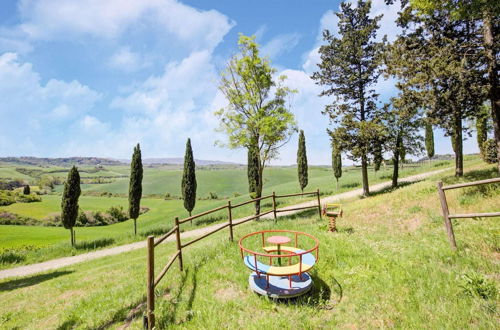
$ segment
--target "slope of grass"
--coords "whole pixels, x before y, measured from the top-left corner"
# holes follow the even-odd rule
[[[0,249],[9,249],[23,257],[13,260],[18,264],[27,264],[67,255],[81,254],[88,249],[72,249],[68,244],[68,231],[60,227],[38,227],[10,226],[2,225],[0,229]],[[165,200],[150,198],[143,198],[141,205],[150,208],[149,212],[141,216],[138,221],[139,233],[147,234],[152,231],[165,231],[173,225],[173,219],[177,216],[184,219],[188,213],[184,210],[182,200]],[[102,227],[90,227],[76,228],[77,242],[87,241],[91,247],[93,241],[112,240],[107,246],[118,245],[142,239],[141,234],[137,237],[131,236],[133,225],[131,220],[116,224]],[[357,188],[360,184],[360,172],[356,169],[349,169],[344,175],[341,181],[342,185],[337,191],[331,179],[331,169],[315,167],[310,172],[309,187],[320,187],[321,191],[329,194],[338,193]],[[279,194],[293,193],[298,191],[296,175],[296,168],[268,168],[267,173],[266,189],[263,194],[269,194],[274,190]],[[29,217],[41,218],[60,211],[60,197],[56,195],[45,195],[42,202],[26,204],[14,204],[0,209]],[[219,185],[217,193],[222,195],[221,191],[240,179],[233,178],[238,176],[242,180],[246,180],[246,170],[227,170],[197,171],[199,191],[203,191],[202,187],[210,186],[210,182],[215,182]],[[83,210],[103,211],[112,206],[122,206],[127,209],[127,199],[116,197],[103,197],[81,196],[80,205]],[[227,200],[198,200],[194,212],[199,213],[226,204]],[[224,210],[193,222],[193,226],[204,225],[227,219],[227,211]],[[437,167],[430,167],[426,164],[419,167],[406,167],[403,171],[402,177],[446,166],[450,163],[442,163]],[[246,216],[252,213],[252,204],[235,210],[232,217],[239,217]],[[371,178],[371,183],[386,181],[390,168]],[[288,198],[279,201],[280,206],[288,205],[308,200],[304,198]],[[242,196],[230,198],[233,204],[248,200],[245,190],[241,190]],[[173,171],[158,171],[158,181],[160,174],[169,178],[174,178]],[[467,164],[477,164],[477,157],[468,157]],[[12,263],[0,262],[0,269],[12,267]],[[239,183],[237,189],[246,189],[246,184]],[[263,208],[268,209],[272,206],[270,202],[265,202]],[[193,227],[186,227],[187,231]]]
[[[326,220],[320,220],[312,213],[281,219],[275,224],[266,221],[250,223],[236,228],[235,238],[258,229],[294,229],[310,233],[320,239],[320,259],[311,273],[315,286],[309,294],[288,302],[276,302],[256,295],[247,288],[249,271],[242,263],[237,245],[227,241],[228,232],[222,231],[183,250],[185,269],[181,274],[176,264],[169,272],[156,291],[156,314],[159,328],[216,329],[223,328],[386,328],[391,327],[402,328],[461,329],[466,328],[491,329],[499,327],[499,273],[498,254],[500,250],[498,218],[462,219],[455,226],[459,250],[455,253],[450,249],[443,226],[435,184],[439,177],[364,199],[344,204],[344,217],[338,223],[339,233],[328,233]],[[133,329],[140,329],[145,306],[146,252],[141,250],[101,259],[26,278],[0,281],[0,328],[106,328],[115,329],[127,324]],[[499,210],[500,198],[496,192],[464,192],[456,197],[475,202],[453,205],[462,212]],[[165,243],[156,250],[158,273],[175,248],[172,243]],[[489,177],[493,172],[482,168],[474,173],[479,177]],[[447,177],[446,182],[454,182],[455,178]]]

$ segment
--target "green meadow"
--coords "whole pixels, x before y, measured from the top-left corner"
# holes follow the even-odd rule
[[[367,198],[344,202],[344,217],[339,220],[337,233],[327,233],[327,221],[319,219],[314,210],[290,217],[280,218],[276,224],[271,221],[251,222],[235,228],[235,242],[227,242],[228,233],[224,230],[183,249],[185,269],[181,273],[176,262],[156,289],[156,316],[158,328],[198,329],[203,328],[244,328],[254,329],[288,327],[314,329],[349,328],[370,328],[491,329],[498,328],[500,303],[498,291],[500,267],[498,260],[500,226],[497,218],[460,219],[454,222],[458,246],[457,253],[451,250],[445,233],[435,181],[444,180],[446,184],[496,177],[495,167],[474,164],[459,181],[452,176],[452,171],[394,190],[387,190]],[[137,250],[23,278],[0,280],[0,328],[121,329],[126,326],[132,329],[142,329],[142,317],[145,312],[146,250]],[[309,294],[287,302],[275,301],[255,294],[248,289],[249,270],[243,265],[236,241],[245,234],[259,229],[292,229],[309,233],[320,239],[320,259],[311,272],[315,286]],[[500,189],[493,185],[489,188],[475,187],[453,191],[449,196],[450,210],[456,213],[499,211]],[[175,250],[174,243],[163,243],[156,251],[156,275]]]
[[[143,184],[145,196],[140,205],[150,209],[138,219],[138,236],[133,236],[133,221],[127,221],[107,226],[87,227],[75,227],[78,246],[72,248],[69,243],[69,231],[61,227],[5,225],[0,226],[0,249],[9,256],[1,259],[0,268],[7,268],[17,265],[33,263],[68,255],[74,255],[96,249],[118,245],[144,239],[149,234],[160,234],[171,228],[175,217],[183,218],[189,215],[184,209],[182,200],[174,197],[180,195],[180,186],[181,174],[180,170],[167,167],[154,168],[146,167]],[[200,167],[197,171],[198,197],[207,198],[210,192],[215,193],[218,199],[203,199],[197,201],[194,213],[199,213],[226,204],[228,199],[235,203],[248,200],[245,168],[228,168],[217,169]],[[345,169],[337,190],[331,168],[325,167],[311,167],[309,171],[309,183],[306,191],[319,189],[324,196],[355,189],[361,186],[361,176],[358,168],[350,167]],[[60,212],[60,194],[56,193],[49,195],[42,195],[42,202],[32,203],[16,203],[0,208],[0,212],[5,211],[32,218],[41,219]],[[278,194],[294,193],[299,192],[296,167],[273,167],[266,169],[264,195],[271,194],[273,190]],[[89,196],[84,194],[80,198],[80,208],[84,211],[105,211],[113,206],[121,206],[127,211],[128,199],[124,197]],[[129,180],[120,178],[113,183],[84,185],[83,191],[100,189],[101,193],[107,192],[126,196]],[[401,177],[452,166],[451,161],[439,161],[429,165],[428,163],[403,167]],[[227,219],[226,210],[197,220],[185,227],[186,230]],[[387,166],[376,173],[370,170],[370,184],[390,180],[391,167]],[[252,213],[252,205],[235,209],[232,215],[236,218],[246,216]],[[278,207],[305,201],[309,198],[296,197],[278,200]],[[480,162],[479,158],[472,156],[467,158],[466,164],[475,164]],[[126,167],[117,166],[117,170],[110,166],[112,172],[124,174]],[[161,198],[167,192],[175,198],[166,200]],[[270,208],[272,204],[265,202],[263,206],[264,210]],[[49,167],[43,171],[52,171]],[[56,186],[56,190],[60,190],[60,186]]]

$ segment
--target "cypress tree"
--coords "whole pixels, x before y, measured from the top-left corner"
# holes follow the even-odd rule
[[[75,245],[75,237],[73,228],[76,222],[77,217],[79,208],[78,204],[78,200],[81,192],[80,183],[80,177],[77,169],[74,165],[69,172],[67,179],[64,185],[61,204],[61,220],[64,227],[65,228],[70,230],[71,240],[72,247]]]
[[[254,140],[250,145],[248,149],[248,157],[247,172],[249,188],[249,193],[251,198],[253,199],[261,197],[262,185],[260,181],[260,177],[259,173],[260,171],[259,150],[257,145]],[[256,201],[255,206],[256,214],[260,214],[260,201]]]
[[[432,124],[426,121],[425,126],[425,145],[427,153],[428,159],[429,157],[429,162],[431,162],[431,160],[435,153],[434,146],[434,138]]]
[[[31,186],[27,185],[25,186],[24,186],[23,190],[23,194],[25,195],[29,195],[30,193],[30,187]]]
[[[185,155],[184,160],[184,170],[182,180],[182,193],[184,204],[185,209],[189,212],[189,216],[191,216],[191,213],[194,208],[196,200],[196,193],[197,185],[195,171],[195,165],[190,139],[188,138],[186,145]]]
[[[488,123],[488,110],[490,110],[486,107],[483,107],[481,112],[477,115],[476,119],[476,123],[477,141],[480,152],[481,158],[482,156],[484,160],[484,143],[487,139],[488,131],[489,130]]]
[[[376,141],[376,143],[374,146],[373,157],[374,157],[373,161],[374,167],[374,171],[376,172],[380,170],[380,167],[383,160],[382,147],[382,143],[381,145],[380,141]]]
[[[341,152],[339,148],[334,145],[332,145],[332,166],[336,180],[336,186],[338,190],[338,183],[339,179],[342,175],[342,165]]]
[[[298,176],[300,186],[302,193],[308,182],[308,168],[306,151],[305,138],[303,130],[300,130],[298,146],[297,158]]]
[[[140,145],[138,143],[132,155],[131,168],[130,180],[129,187],[129,215],[134,221],[134,234],[137,234],[137,230],[136,221],[139,216],[140,212],[140,202],[142,195],[142,189],[143,169],[141,155]]]

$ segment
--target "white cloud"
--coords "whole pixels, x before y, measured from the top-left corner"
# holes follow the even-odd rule
[[[23,21],[15,30],[23,32],[32,39],[50,40],[55,39],[68,39],[83,35],[89,35],[94,37],[111,39],[120,37],[135,24],[145,24],[157,29],[164,34],[169,33],[192,46],[203,48],[208,47],[212,48],[222,41],[222,37],[235,25],[228,18],[215,10],[203,11],[195,9],[173,0],[82,0],[78,1],[68,0],[23,0],[19,6],[20,13]]]
[[[3,153],[17,155],[21,150],[24,154],[43,155],[47,150],[47,145],[42,147],[41,143],[47,143],[52,152],[57,150],[61,142],[55,144],[53,138],[66,133],[65,124],[89,112],[101,98],[100,94],[86,86],[76,81],[69,82],[51,79],[45,85],[41,83],[40,75],[34,70],[31,63],[22,63],[16,53],[5,53],[0,56],[0,115],[7,120],[0,121],[0,140],[4,141]],[[61,126],[55,125],[56,120]]]
[[[276,58],[283,54],[288,52],[294,48],[298,43],[300,39],[300,35],[296,33],[286,34],[279,35],[273,38],[268,42],[261,48],[261,54],[268,57],[272,59]]]
[[[134,72],[151,65],[150,61],[138,53],[130,51],[130,47],[122,47],[109,58],[108,63],[111,68],[129,73]]]

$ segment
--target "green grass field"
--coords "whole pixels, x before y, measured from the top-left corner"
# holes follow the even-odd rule
[[[112,246],[143,239],[149,232],[170,228],[176,216],[183,218],[188,215],[183,207],[182,200],[165,200],[157,198],[143,198],[141,205],[151,209],[137,220],[139,235],[134,237],[132,220],[112,225],[99,227],[76,227],[77,242],[84,243],[84,248],[73,249],[69,245],[69,231],[61,227],[22,226],[4,225],[0,226],[0,250],[13,249],[22,257],[12,260],[17,264],[27,264],[67,255],[79,254],[92,249]],[[246,172],[243,168],[238,170],[198,170],[198,196],[213,190],[221,197],[233,191],[241,193],[241,196],[231,198],[232,204],[248,200],[246,177]],[[350,168],[344,172],[339,189],[336,189],[331,169],[318,167],[314,167],[310,169],[308,190],[319,189],[328,195],[359,188],[361,179],[359,169]],[[296,168],[267,168],[264,194],[269,194],[273,191],[282,194],[299,192]],[[40,219],[60,211],[60,195],[44,195],[42,202],[25,204],[17,203],[4,207],[0,207],[0,211],[12,212],[24,216]],[[162,180],[174,180],[170,185],[164,184],[174,191],[180,186],[180,172],[174,170],[163,171],[152,169],[145,171],[144,188],[153,190],[163,186]],[[82,196],[79,203],[83,211],[104,211],[113,206],[122,206],[127,209],[128,198]],[[432,165],[424,164],[418,167],[407,167],[402,170],[401,177],[450,166],[450,162],[440,162]],[[228,200],[197,200],[194,214],[226,204]],[[193,222],[193,226],[206,224],[226,219],[227,215],[224,210],[218,213]],[[390,167],[377,173],[370,172],[370,184],[387,180],[391,171]],[[238,209],[233,212],[234,218],[246,216],[252,213],[252,205]],[[282,206],[304,201],[306,198],[288,198],[279,201]],[[466,165],[476,164],[480,162],[477,157],[467,157]],[[0,262],[0,269],[12,267],[14,262]],[[264,207],[272,207],[268,202]],[[106,184],[94,186],[110,186]]]
[[[266,221],[249,223],[236,228],[235,239],[254,230],[277,228],[300,230],[318,237],[320,241],[320,260],[311,273],[316,287],[308,294],[289,302],[277,302],[256,295],[248,289],[249,270],[243,265],[236,242],[227,242],[228,233],[224,230],[183,250],[185,269],[181,274],[176,263],[160,284],[156,292],[156,315],[158,328],[206,329],[233,328],[261,329],[266,328],[370,328],[491,329],[498,328],[500,303],[498,291],[500,267],[498,260],[500,230],[498,218],[464,219],[454,222],[459,251],[452,253],[445,233],[435,184],[442,176],[436,177],[368,198],[344,203],[344,216],[338,223],[339,233],[328,233],[326,220],[319,220],[314,212],[279,220],[277,224]],[[0,328],[117,329],[126,326],[140,330],[145,307],[146,251],[138,250],[20,279],[0,280]],[[455,213],[499,211],[500,189],[469,188],[449,194],[450,208]],[[464,181],[496,176],[494,168],[481,165],[467,172]],[[172,243],[164,243],[157,250],[156,275],[175,249]],[[445,179],[447,183],[458,182],[449,171]]]

